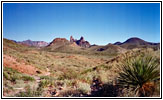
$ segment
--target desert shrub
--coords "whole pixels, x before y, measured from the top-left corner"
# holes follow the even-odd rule
[[[4,67],[3,70],[4,72],[8,72],[8,74],[10,74],[19,73],[19,72],[13,69],[8,67]]]
[[[90,75],[82,75],[78,78],[79,80],[87,83],[91,83],[92,81],[93,75],[89,74]]]
[[[12,68],[4,67],[3,75],[5,79],[12,81],[10,82],[16,82],[14,81],[19,80],[22,75],[20,73],[13,69]]]
[[[4,78],[11,81],[11,82],[15,82],[17,80],[32,81],[36,80],[33,78],[33,77],[22,74],[11,68],[6,68],[8,67],[4,68],[3,74]]]
[[[5,95],[5,96],[11,92],[12,90],[13,92],[13,88],[7,88],[9,87],[5,88],[7,87],[4,88],[3,86],[3,95]]]
[[[56,86],[56,79],[54,77],[48,76],[41,76],[40,78],[41,80],[39,86],[44,88],[50,86]]]
[[[40,79],[49,79],[49,76],[40,76]]]
[[[10,81],[15,82],[18,78],[19,80],[19,76],[17,75],[14,75],[10,76]]]
[[[44,87],[50,86],[52,82],[48,80],[44,79],[40,81],[39,87],[46,88]]]
[[[85,74],[94,70],[92,68],[88,68],[90,69],[85,70],[79,74]]]
[[[50,76],[40,76],[41,81],[42,79],[51,80],[55,80],[55,78]]]
[[[107,69],[108,70],[112,68],[112,66],[108,66],[103,64],[92,68],[87,69],[80,73],[80,74],[84,74],[94,71],[98,71],[103,69]]]
[[[94,70],[98,70],[96,71],[103,70],[109,70],[113,67],[112,66],[108,66],[108,65],[103,64],[98,66],[97,66],[92,69]]]
[[[38,90],[33,90],[30,88],[29,88],[24,92],[20,92],[14,96],[19,97],[40,97],[42,95],[42,91],[40,89]]]
[[[82,90],[78,89],[71,89],[67,90],[60,92],[61,93],[57,96],[62,97],[80,97],[85,95],[87,94],[84,94]]]
[[[91,92],[90,84],[81,82],[78,82],[77,87],[79,90],[84,91],[82,92],[86,94],[90,92]]]
[[[21,78],[25,81],[35,81],[35,79],[33,77],[29,76],[22,76]]]
[[[58,77],[58,80],[71,79],[76,79],[78,77],[78,73],[72,70],[67,70],[66,72],[62,72],[64,73]]]
[[[6,73],[8,72],[3,72],[3,75],[5,79],[9,80],[10,78],[8,74]]]
[[[159,68],[159,64],[157,60],[155,58],[148,55],[143,55],[145,56],[138,56],[134,58],[127,59],[122,65],[122,72],[119,73],[118,82],[119,80],[119,85],[125,87],[132,87],[135,92],[137,97],[138,96],[148,96],[152,95],[155,88],[155,82],[159,80],[160,76]]]

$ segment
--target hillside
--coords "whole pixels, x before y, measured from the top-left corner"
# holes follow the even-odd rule
[[[111,44],[107,44],[109,45],[102,46],[98,46],[98,45],[90,47],[89,50],[89,51],[98,53],[109,54],[116,54],[121,53],[127,51],[123,48],[122,48],[119,46]]]

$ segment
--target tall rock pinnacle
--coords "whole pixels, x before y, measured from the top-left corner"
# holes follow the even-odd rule
[[[76,41],[74,39],[71,35],[70,40],[71,44],[72,43]]]

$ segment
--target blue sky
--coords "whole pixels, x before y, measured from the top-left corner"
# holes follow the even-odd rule
[[[113,43],[119,41],[123,42],[127,39],[131,37],[138,37],[147,41],[152,42],[160,42],[160,3],[3,3],[3,37],[6,38],[15,40],[20,41],[29,39],[34,40],[50,42],[55,38],[59,37],[68,39],[71,35],[75,38],[78,39],[82,36],[88,41],[92,44],[104,45],[109,43]]]

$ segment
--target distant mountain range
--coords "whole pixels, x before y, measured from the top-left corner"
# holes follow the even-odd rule
[[[34,41],[30,40],[27,40],[23,41],[18,41],[20,42],[13,41],[19,44],[20,44],[28,46],[39,47],[44,47],[48,45],[50,43],[48,43],[44,41]]]
[[[48,43],[43,41],[34,41],[30,40],[20,41],[19,42],[12,40],[13,41],[16,43],[21,44],[26,46],[41,47],[45,47],[49,48],[53,50],[62,50],[64,47],[64,50],[68,49],[70,50],[74,49],[78,50],[80,47],[80,49],[83,48],[91,48],[91,50],[100,51],[100,52],[107,51],[108,47],[110,50],[110,48],[114,49],[113,48],[117,50],[117,51],[121,51],[123,47],[125,49],[142,48],[149,48],[147,47],[154,48],[160,48],[160,43],[156,43],[148,42],[136,37],[130,38],[124,42],[120,43],[122,42],[117,42],[113,44],[108,43],[110,44],[104,46],[96,45],[92,45],[87,41],[85,41],[84,37],[82,37],[78,40],[73,38],[73,35],[72,37],[71,35],[70,40],[68,40],[64,38],[55,38],[52,42]]]

